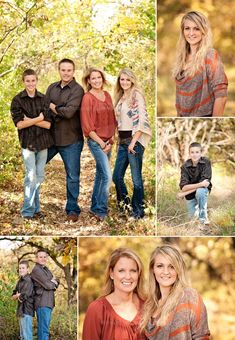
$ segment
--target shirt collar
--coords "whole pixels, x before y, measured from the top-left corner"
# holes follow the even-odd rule
[[[72,88],[74,86],[75,82],[76,82],[74,76],[73,79],[67,84],[62,88],[70,87],[68,88]],[[62,89],[61,82],[63,81],[59,81],[56,86],[58,87],[59,85],[60,89],[61,87]]]
[[[28,97],[29,97],[29,96],[26,90],[23,90],[21,93],[21,98]],[[31,98],[39,97],[43,97],[43,93],[42,95],[39,91],[36,90],[35,95],[35,96]]]
[[[188,159],[185,164],[186,167],[193,167],[193,163],[191,159]],[[202,163],[200,164],[205,164],[205,161],[203,157],[201,157],[198,162],[197,164]]]

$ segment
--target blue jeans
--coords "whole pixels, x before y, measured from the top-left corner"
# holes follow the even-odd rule
[[[112,175],[110,166],[109,162],[110,154],[105,154],[98,143],[91,139],[88,139],[88,145],[91,152],[96,162],[96,171],[94,184],[92,196],[92,201],[90,210],[101,217],[105,217],[107,215],[108,205],[109,189],[112,179]]]
[[[195,216],[195,217],[199,218],[200,222],[204,223],[207,219],[207,207],[208,193],[208,189],[206,188],[198,188],[196,191],[195,198],[190,200],[186,200],[188,212],[189,217],[191,218]]]
[[[80,158],[84,143],[83,141],[79,141],[75,143],[65,146],[53,146],[48,149],[48,153],[47,162],[48,162],[58,153],[59,153],[63,161],[66,173],[66,183],[67,195],[66,212],[68,215],[74,213],[79,215],[81,211],[77,201],[79,195],[80,179]]]
[[[115,184],[117,196],[117,200],[120,208],[125,207],[128,209],[128,205],[130,205],[130,200],[125,182],[124,183],[124,178],[127,167],[130,165],[131,175],[134,188],[131,202],[132,208],[132,213],[135,218],[142,218],[144,215],[144,190],[142,176],[142,164],[144,151],[144,147],[138,142],[137,142],[134,149],[136,153],[134,154],[128,152],[128,144],[120,144],[118,150],[115,166],[113,174],[113,180]]]
[[[48,340],[49,338],[49,333],[50,323],[51,319],[52,309],[48,307],[38,307],[36,311],[37,317],[37,340]]]
[[[22,318],[21,316],[19,319],[20,331],[20,339],[23,340],[33,340],[32,320],[32,316],[24,314]]]
[[[37,152],[31,151],[27,149],[22,149],[22,154],[25,167],[24,191],[24,201],[23,206],[21,210],[21,215],[24,217],[28,216],[29,217],[33,217],[34,214],[39,212],[40,210],[39,194],[40,186],[44,178],[44,170],[46,162],[47,156],[47,149]]]

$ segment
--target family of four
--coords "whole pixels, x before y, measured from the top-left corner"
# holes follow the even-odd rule
[[[29,69],[25,70],[22,77],[25,89],[14,97],[11,104],[11,112],[14,123],[18,130],[25,168],[24,199],[21,215],[26,219],[39,218],[43,217],[40,207],[39,196],[40,185],[43,181],[45,164],[59,153],[63,161],[66,173],[67,200],[65,209],[68,221],[76,222],[81,211],[77,201],[79,196],[80,176],[80,160],[84,142],[84,134],[87,139],[88,145],[96,163],[96,172],[90,212],[99,222],[107,216],[109,189],[112,179],[112,175],[109,161],[116,128],[118,129],[119,144],[116,162],[113,174],[119,208],[131,215],[135,220],[144,217],[144,192],[142,174],[142,163],[144,150],[151,138],[151,130],[149,125],[144,96],[137,83],[136,77],[130,69],[124,68],[118,75],[114,95],[115,105],[113,105],[110,94],[102,88],[107,82],[103,71],[96,68],[88,68],[83,77],[83,82],[87,92],[77,83],[74,77],[75,65],[71,59],[62,59],[58,66],[60,81],[54,83],[49,86],[45,96],[37,90],[37,75],[34,70]],[[132,200],[130,199],[124,180],[125,173],[128,165],[130,165],[133,188]]]

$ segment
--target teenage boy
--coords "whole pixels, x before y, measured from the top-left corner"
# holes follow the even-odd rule
[[[63,161],[66,173],[66,178],[67,200],[66,206],[67,220],[69,221],[76,222],[81,211],[77,201],[79,195],[80,175],[80,158],[83,147],[84,140],[80,120],[80,106],[84,92],[82,87],[77,83],[74,77],[75,69],[75,65],[73,61],[69,59],[62,59],[59,63],[58,69],[60,77],[60,81],[52,84],[48,87],[46,94],[47,101],[49,103],[49,110],[53,116],[54,122],[52,129],[53,130],[54,146],[49,149],[47,163],[58,153],[59,153]]]
[[[33,283],[29,274],[29,266],[28,261],[21,261],[19,264],[19,274],[20,278],[16,285],[15,289],[13,291],[12,298],[18,301],[17,312],[17,316],[19,317],[20,333],[20,340],[33,340],[32,321],[34,314],[34,304],[33,295],[34,291],[33,287]]]
[[[53,145],[53,139],[49,130],[51,125],[51,118],[49,113],[45,115],[45,96],[36,89],[38,78],[34,70],[28,69],[23,72],[22,78],[25,89],[14,97],[11,104],[11,113],[13,121],[18,130],[19,139],[22,149],[22,154],[25,168],[24,191],[24,202],[21,211],[22,216],[27,219],[31,219],[34,217],[42,217],[42,213],[40,212],[39,189],[44,177],[44,169],[47,157],[47,148]]]
[[[35,307],[37,318],[37,340],[49,340],[49,331],[52,311],[55,305],[55,291],[60,283],[53,275],[46,265],[48,259],[48,255],[46,251],[42,250],[38,250],[36,254],[36,263],[32,271],[31,276],[34,284],[35,296]]]
[[[211,180],[212,175],[211,164],[210,160],[207,158],[202,156],[202,146],[198,143],[195,142],[190,144],[189,149],[189,154],[190,158],[182,165],[181,170],[181,175],[180,184],[181,192],[176,196],[179,198],[185,197],[187,205],[188,214],[191,219],[193,216],[197,217],[202,224],[205,225],[209,224],[207,210],[207,205],[208,195],[212,187]]]

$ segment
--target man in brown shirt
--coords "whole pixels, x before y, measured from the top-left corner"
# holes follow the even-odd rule
[[[59,284],[58,280],[54,277],[50,270],[46,266],[48,256],[47,252],[43,250],[38,250],[36,254],[36,263],[31,273],[31,279],[33,280],[35,293],[35,299],[34,304],[36,312],[37,318],[37,340],[45,340],[49,339],[49,330],[51,318],[52,310],[55,305],[55,298],[54,294]]]
[[[59,72],[61,80],[49,86],[46,93],[46,100],[48,104],[48,109],[52,114],[54,121],[52,127],[54,142],[54,147],[49,148],[47,162],[48,162],[58,153],[59,153],[63,161],[66,173],[66,180],[67,196],[66,211],[68,221],[76,222],[80,213],[80,208],[78,205],[77,200],[79,195],[80,175],[80,158],[84,142],[80,121],[80,106],[84,92],[82,87],[74,79],[75,65],[73,61],[69,59],[62,59],[59,63]]]

